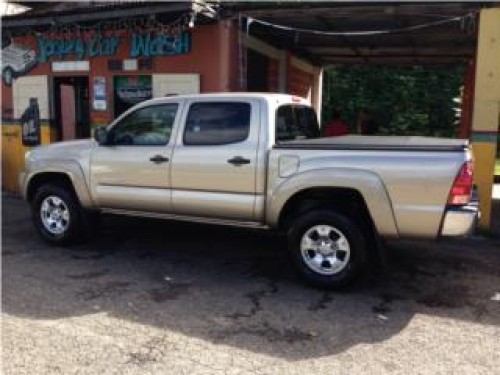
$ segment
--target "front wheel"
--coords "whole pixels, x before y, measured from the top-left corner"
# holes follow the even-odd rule
[[[73,192],[63,186],[58,185],[46,184],[37,189],[35,196],[32,202],[32,216],[36,227],[40,235],[46,240],[51,243],[59,245],[67,245],[78,241],[84,238],[88,224],[86,215]]]
[[[324,210],[318,210],[307,213],[296,219],[288,233],[288,247],[294,263],[300,275],[308,282],[316,286],[327,288],[336,288],[344,286],[355,280],[361,272],[366,262],[366,242],[359,225],[355,221],[340,213]]]

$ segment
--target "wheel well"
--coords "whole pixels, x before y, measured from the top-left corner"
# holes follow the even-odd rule
[[[48,183],[68,188],[76,195],[72,182],[70,178],[67,174],[60,172],[45,172],[36,175],[32,177],[29,183],[26,194],[27,199],[30,203],[32,201],[38,188],[43,185]]]
[[[287,231],[293,221],[297,216],[313,209],[325,208],[334,210],[345,215],[358,222],[358,223],[375,231],[375,228],[370,214],[364,199],[359,191],[349,188],[314,188],[301,191],[292,196],[286,203],[281,212],[278,223],[279,230]]]

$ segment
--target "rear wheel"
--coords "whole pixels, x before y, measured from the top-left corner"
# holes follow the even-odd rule
[[[46,184],[38,188],[32,202],[32,216],[36,227],[40,235],[46,240],[51,243],[61,245],[68,245],[84,239],[90,232],[90,227],[89,216],[81,207],[77,198],[74,193],[63,186],[50,184]]]
[[[295,220],[288,233],[288,246],[291,256],[300,275],[308,282],[316,286],[330,288],[335,288],[344,286],[355,280],[360,274],[366,263],[366,246],[365,239],[358,224],[353,220],[343,214],[325,210],[316,210],[305,214]]]

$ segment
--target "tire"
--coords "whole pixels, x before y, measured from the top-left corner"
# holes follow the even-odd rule
[[[31,205],[32,211],[32,216],[36,229],[43,239],[52,244],[64,246],[80,242],[89,238],[91,233],[91,217],[87,212],[83,210],[74,192],[62,185],[54,184],[48,184],[38,187]]]
[[[6,86],[11,86],[14,79],[14,72],[12,68],[8,67],[3,70],[2,75],[3,80]]]
[[[304,214],[296,219],[288,232],[288,250],[298,272],[305,281],[316,287],[334,289],[346,286],[356,280],[360,275],[366,264],[366,241],[358,223],[345,215],[333,211],[323,210],[315,210]]]

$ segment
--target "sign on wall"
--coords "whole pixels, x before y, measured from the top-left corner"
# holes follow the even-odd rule
[[[166,56],[170,56],[188,53],[190,50],[190,33],[186,31],[177,36],[165,35],[161,34],[157,35],[153,35],[152,33],[142,34],[132,34],[130,57],[143,57]]]
[[[81,60],[91,57],[112,56],[116,55],[120,46],[123,42],[123,37],[106,37],[98,35],[87,41],[83,37],[68,39],[51,39],[47,37],[37,37],[37,47],[38,45],[37,59],[38,63],[44,63],[53,58],[59,59],[63,59],[68,56],[74,56],[77,60]],[[190,53],[191,43],[191,34],[187,30],[177,35],[169,35],[148,33],[142,34],[134,33],[130,35],[130,48],[127,55],[133,58],[140,57],[169,56]]]
[[[84,60],[86,61],[53,61],[51,65],[52,65],[52,71],[55,72],[78,71],[82,72],[86,72],[90,71],[90,65],[88,60]]]
[[[42,64],[52,60],[55,64],[65,59],[72,58],[78,62],[94,57],[116,56],[121,46],[125,44],[124,36],[112,36],[108,37],[98,34],[89,39],[82,36],[66,38],[52,37],[48,34],[36,36],[37,49],[33,50],[17,44],[10,40],[2,41],[2,77],[5,84],[9,87],[15,78],[26,74],[38,64]],[[129,42],[128,57],[133,58],[143,57],[147,58],[163,56],[171,56],[190,53],[191,49],[191,31],[183,31],[176,34],[168,34],[149,32],[128,34]],[[67,64],[72,61],[63,61]]]
[[[101,76],[98,77],[94,77],[94,83],[93,90],[94,88],[93,105],[93,109],[97,111],[107,111],[106,86],[106,78]]]
[[[196,94],[200,92],[200,78],[199,74],[153,74],[152,78],[153,88],[153,97],[162,97],[172,95],[192,94]]]
[[[114,76],[114,110],[115,118],[129,108],[138,103],[151,98],[152,96],[152,83],[150,75],[136,75],[132,76]]]
[[[37,37],[38,53],[38,63],[44,63],[54,57],[61,59],[69,55],[74,55],[76,59],[81,60],[87,57],[112,56],[116,54],[119,45],[122,40],[118,37],[108,37],[97,36],[86,42],[83,38],[65,39],[51,39],[44,37]]]

